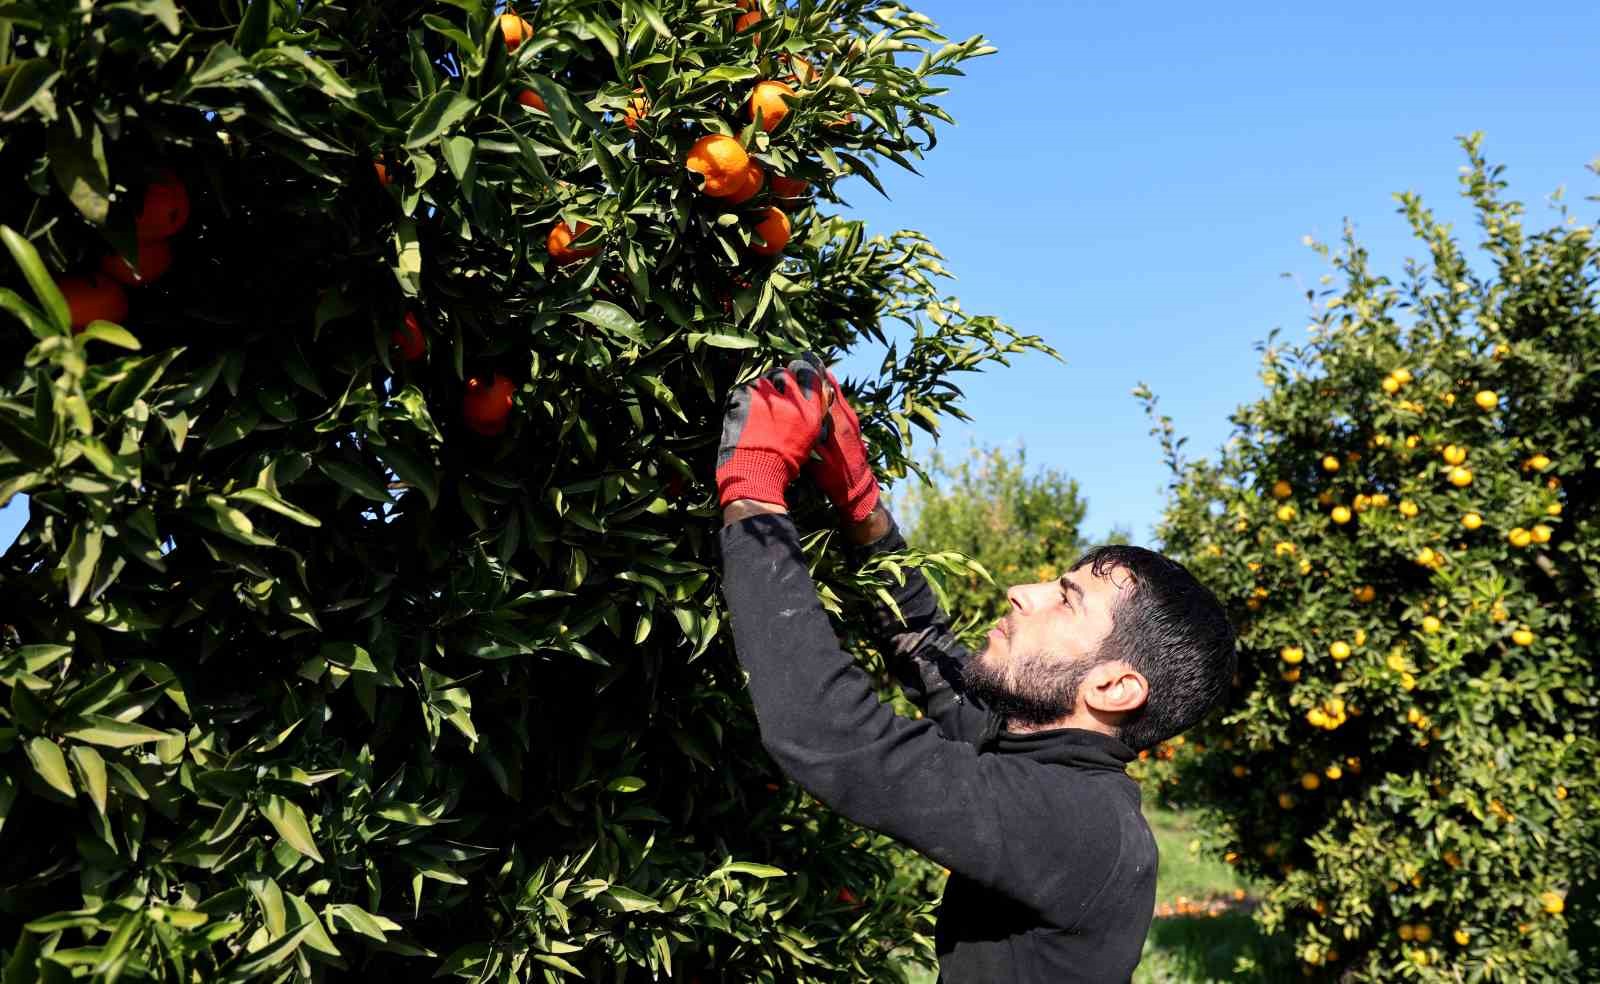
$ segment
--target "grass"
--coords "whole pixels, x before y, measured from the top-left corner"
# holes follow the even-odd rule
[[[1142,961],[1133,978],[1135,984],[1222,984],[1239,981],[1278,981],[1298,977],[1288,945],[1260,934],[1247,908],[1238,908],[1220,915],[1178,915],[1157,917],[1146,940]],[[1151,805],[1144,809],[1160,851],[1157,894],[1157,905],[1173,905],[1180,896],[1198,902],[1222,896],[1231,900],[1238,889],[1253,897],[1253,887],[1225,863],[1197,853],[1198,833],[1189,815]]]

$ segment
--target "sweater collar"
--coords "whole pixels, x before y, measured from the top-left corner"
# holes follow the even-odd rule
[[[1020,734],[1000,730],[987,745],[985,750],[1007,755],[1018,755],[1043,763],[1090,769],[1123,772],[1127,763],[1135,759],[1135,753],[1124,743],[1113,736],[1073,727]]]

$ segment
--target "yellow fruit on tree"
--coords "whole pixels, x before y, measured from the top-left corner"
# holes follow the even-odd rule
[[[1281,500],[1289,498],[1292,494],[1292,488],[1289,482],[1280,479],[1276,481],[1272,487],[1271,493],[1274,498]]]
[[[1527,459],[1524,465],[1525,470],[1542,471],[1549,467],[1550,463],[1550,459],[1543,453],[1537,453]]]
[[[1365,512],[1371,505],[1371,497],[1365,494],[1358,494],[1353,498],[1352,507],[1358,512]]]
[[[1294,544],[1286,541],[1278,541],[1274,547],[1274,552],[1276,556],[1284,556],[1293,555],[1296,549]]]
[[[1403,924],[1398,927],[1397,933],[1399,937],[1402,941],[1409,942],[1413,940],[1414,936],[1414,930],[1411,924]]]
[[[1296,803],[1295,797],[1287,791],[1279,794],[1277,801],[1281,809],[1286,810],[1292,809]]]
[[[1548,505],[1545,511],[1547,515],[1554,517],[1561,515],[1563,507],[1561,503],[1556,502]]]
[[[1300,778],[1300,784],[1305,790],[1312,791],[1318,789],[1321,783],[1320,777],[1316,773],[1310,772],[1306,772]]]
[[[1414,502],[1410,500],[1401,500],[1397,508],[1402,515],[1408,518],[1412,518],[1418,515],[1419,511],[1418,505]]]
[[[1348,523],[1352,516],[1351,510],[1345,506],[1341,505],[1333,508],[1330,513],[1330,517],[1334,523],[1341,525]]]
[[[1314,707],[1306,713],[1306,723],[1310,725],[1314,728],[1326,728],[1328,725],[1328,713],[1319,707]]]
[[[1473,478],[1473,474],[1470,469],[1462,466],[1457,466],[1452,468],[1448,474],[1448,481],[1457,487],[1465,487],[1471,484]]]
[[[1558,800],[1564,800],[1567,798],[1568,792],[1564,785],[1559,785],[1555,787],[1554,794]]]
[[[1432,937],[1432,932],[1430,927],[1425,924],[1416,924],[1414,928],[1413,936],[1415,941],[1421,943],[1426,943],[1431,941]]]
[[[1530,532],[1533,541],[1537,543],[1548,543],[1552,534],[1552,529],[1544,524],[1534,525]]]
[[[1332,643],[1330,647],[1330,656],[1335,660],[1343,660],[1349,657],[1351,650],[1349,644],[1341,640]]]
[[[1529,545],[1532,541],[1532,534],[1527,530],[1520,527],[1515,527],[1508,534],[1508,540],[1515,547],[1521,548]]]
[[[1290,683],[1298,682],[1301,676],[1301,670],[1298,666],[1283,671],[1280,675],[1283,680]]]
[[[1453,934],[1453,938],[1456,943],[1461,946],[1467,946],[1470,941],[1470,934],[1465,929],[1456,929]]]
[[[1402,385],[1410,383],[1414,377],[1408,368],[1400,367],[1392,371],[1391,376],[1397,380]]]
[[[749,155],[737,139],[721,134],[710,134],[699,139],[691,148],[685,158],[685,165],[688,170],[701,174],[704,178],[704,190],[709,195],[720,197],[731,194],[741,189],[747,179]]]
[[[1535,640],[1535,636],[1533,632],[1526,628],[1519,628],[1512,633],[1512,640],[1516,645],[1524,647],[1531,646]]]
[[[1482,410],[1489,411],[1495,409],[1498,404],[1498,394],[1491,390],[1480,390],[1475,394],[1474,401]]]
[[[1341,767],[1337,764],[1331,764],[1326,767],[1324,773],[1328,780],[1337,780],[1341,778],[1343,774]]]
[[[1285,646],[1280,651],[1280,657],[1283,662],[1292,665],[1302,662],[1304,655],[1303,649],[1297,646]]]
[[[1461,446],[1453,444],[1446,446],[1443,450],[1442,454],[1445,461],[1452,465],[1458,465],[1464,462],[1467,456],[1467,450]]]
[[[1370,506],[1375,509],[1380,509],[1388,506],[1389,502],[1389,497],[1387,493],[1375,493],[1370,498]]]
[[[1325,455],[1321,461],[1321,466],[1323,470],[1329,473],[1334,473],[1338,471],[1340,467],[1340,461],[1335,455]]]
[[[1354,589],[1353,593],[1355,599],[1358,603],[1365,604],[1370,603],[1376,599],[1376,591],[1374,587],[1370,585],[1363,585]]]
[[[1422,627],[1424,632],[1428,634],[1438,634],[1441,630],[1442,624],[1437,617],[1430,615],[1424,617],[1422,621]]]
[[[1466,512],[1461,518],[1461,525],[1468,530],[1475,530],[1481,527],[1483,521],[1481,515],[1475,512]]]
[[[1555,891],[1545,891],[1539,895],[1542,908],[1546,913],[1554,915],[1564,912],[1564,897]]]
[[[1381,383],[1381,387],[1385,393],[1392,394],[1396,393],[1400,388],[1402,384],[1397,379],[1391,375],[1383,379]]]
[[[1293,520],[1297,514],[1294,506],[1286,504],[1279,507],[1276,512],[1277,519],[1283,522],[1289,522]]]

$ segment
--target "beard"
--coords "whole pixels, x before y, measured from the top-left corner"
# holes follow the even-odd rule
[[[1087,659],[1071,661],[1057,653],[1037,649],[1013,654],[1006,663],[997,665],[986,660],[988,648],[965,663],[962,673],[962,690],[970,697],[999,714],[1010,725],[1017,724],[1036,728],[1055,723],[1075,712],[1079,690],[1092,662]]]

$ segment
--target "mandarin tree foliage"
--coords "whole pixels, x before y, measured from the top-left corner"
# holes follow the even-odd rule
[[[945,576],[941,581],[953,621],[968,628],[969,642],[976,642],[1008,608],[1004,590],[1009,584],[1049,579],[1061,575],[1086,545],[1079,530],[1087,508],[1076,482],[1054,469],[1031,472],[1024,448],[1009,455],[1003,448],[975,448],[954,464],[936,451],[927,466],[928,484],[908,484],[896,504],[904,511],[908,543],[925,550],[956,551],[974,560],[992,577],[992,581],[975,572],[962,577]]]
[[[1306,344],[1267,343],[1263,362],[1267,395],[1235,413],[1236,433],[1216,463],[1180,461],[1169,420],[1157,417],[1176,480],[1161,534],[1166,545],[1220,593],[1240,629],[1241,670],[1228,712],[1170,759],[1143,767],[1169,781],[1175,798],[1204,805],[1221,853],[1272,886],[1258,915],[1264,929],[1291,933],[1304,968],[1313,979],[1452,981],[1577,981],[1597,922],[1593,880],[1600,865],[1596,668],[1600,655],[1600,370],[1599,250],[1591,227],[1565,215],[1551,227],[1532,227],[1471,136],[1461,185],[1478,221],[1480,264],[1413,194],[1398,199],[1426,254],[1395,278],[1374,269],[1352,233],[1329,257],[1341,282],[1321,295]]]
[[[29,519],[0,566],[0,952],[7,978],[214,981],[456,977],[479,980],[892,980],[928,947],[927,866],[820,807],[778,776],[759,743],[716,589],[712,463],[726,391],[794,352],[832,357],[895,326],[910,332],[877,373],[848,383],[885,476],[903,476],[915,433],[957,409],[953,377],[1039,345],[939,292],[940,255],[915,231],[876,236],[835,212],[841,182],[932,148],[942,78],[991,50],[978,38],[947,44],[924,15],[881,0],[803,0],[795,6],[692,0],[554,0],[506,14],[478,0],[409,3],[165,0],[89,5],[23,0],[0,7],[0,503],[27,494]],[[857,599],[874,574],[835,572],[829,602]],[[814,502],[802,522],[831,526]]]

